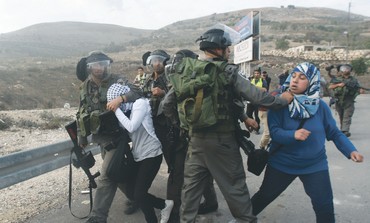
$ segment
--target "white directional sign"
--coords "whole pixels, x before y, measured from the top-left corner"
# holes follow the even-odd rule
[[[251,37],[234,46],[234,62],[235,64],[239,64],[245,62],[254,60],[253,59],[253,37]]]

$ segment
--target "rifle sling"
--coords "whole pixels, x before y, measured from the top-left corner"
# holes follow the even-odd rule
[[[203,93],[203,88],[202,88],[197,91],[197,94],[195,98],[195,104],[193,116],[194,117],[193,120],[194,123],[198,121],[200,117],[202,111],[201,108],[203,101],[204,91]]]
[[[90,214],[92,210],[93,206],[92,186],[90,182],[89,183],[89,190],[90,204],[90,208],[89,213],[85,216],[81,217],[77,216],[73,213],[71,208],[72,192],[72,156],[73,150],[71,150],[70,158],[69,171],[69,195],[68,202],[70,213],[75,217],[79,219],[83,219],[87,218]]]

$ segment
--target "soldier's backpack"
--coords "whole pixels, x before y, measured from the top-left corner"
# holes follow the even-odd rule
[[[227,83],[226,76],[221,74],[223,73],[228,62],[222,61],[218,61],[212,62],[199,60],[191,58],[185,58],[174,67],[174,72],[168,75],[174,89],[177,99],[178,112],[180,121],[180,127],[190,131],[209,127],[216,124],[218,120],[227,118],[223,113],[228,108],[223,108],[223,104],[219,99],[221,95],[225,99],[225,92],[224,87]]]

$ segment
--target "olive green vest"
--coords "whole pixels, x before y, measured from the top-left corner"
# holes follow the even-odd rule
[[[100,126],[100,122],[99,115],[105,111],[106,111],[107,97],[107,93],[108,89],[113,83],[117,82],[116,78],[111,77],[107,80],[102,82],[102,84],[98,87],[94,88],[92,81],[88,79],[83,82],[80,87],[80,106],[77,115],[77,120],[79,132],[78,131],[79,136],[86,137],[91,134],[97,134]]]
[[[225,73],[225,69],[228,64],[224,61],[212,61],[214,62],[205,61],[189,58],[184,58],[180,63],[175,66],[174,72],[169,75],[169,78],[174,89],[177,99],[178,112],[180,121],[180,127],[187,130],[192,134],[192,132],[201,132],[205,131],[220,132],[226,132],[235,129],[232,118],[230,102],[232,98],[231,96],[231,92],[228,86],[229,82]]]

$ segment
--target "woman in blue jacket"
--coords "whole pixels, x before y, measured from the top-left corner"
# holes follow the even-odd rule
[[[340,152],[346,157],[356,162],[363,162],[363,156],[356,149],[347,137],[337,128],[336,123],[327,104],[321,100],[319,95],[320,87],[320,71],[312,64],[306,62],[298,65],[287,78],[282,88],[282,92],[289,91],[294,95],[294,100],[290,103],[288,107],[278,110],[269,110],[268,117],[269,128],[272,140],[269,159],[262,184],[259,190],[252,198],[253,210],[253,214],[257,215],[259,213],[276,198],[298,177],[303,184],[306,194],[310,197],[316,216],[316,222],[325,223],[335,222],[334,215],[333,196],[329,174],[328,165],[325,147],[325,139],[333,141]],[[297,129],[303,119],[303,128]]]

